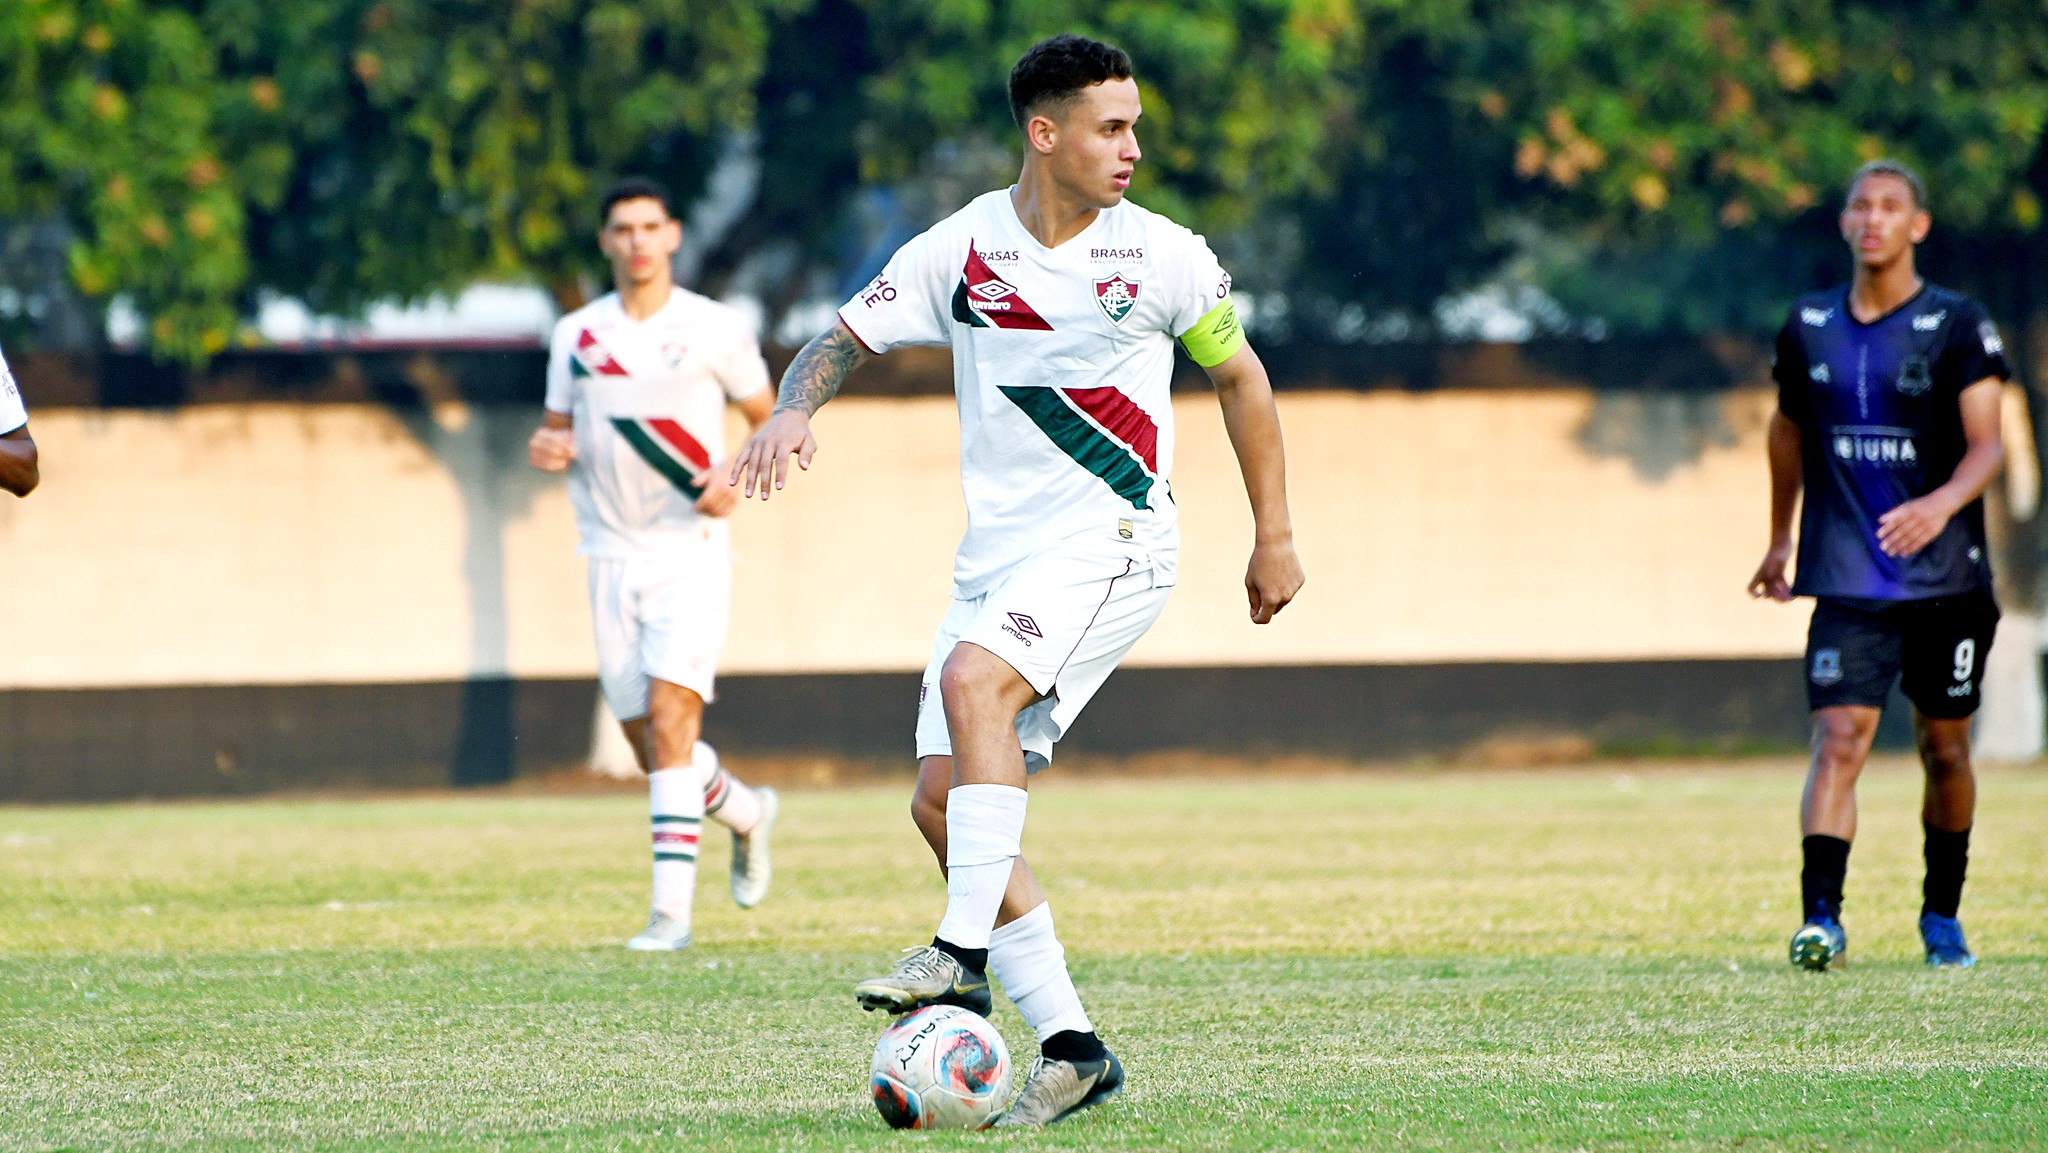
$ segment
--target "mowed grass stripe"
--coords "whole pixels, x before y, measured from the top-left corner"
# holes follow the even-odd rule
[[[789,794],[774,898],[751,914],[723,899],[723,848],[708,851],[695,951],[634,956],[617,947],[645,915],[645,805],[629,797],[428,799],[0,810],[0,1149],[845,1149],[1026,1144],[1033,1148],[2009,1148],[2048,1145],[2048,962],[2039,945],[2048,781],[2036,770],[1990,773],[1965,918],[1987,963],[1974,973],[1930,973],[1917,965],[1917,780],[1893,763],[1868,780],[1849,908],[1853,964],[1820,978],[1788,970],[1780,953],[1794,920],[1796,765],[1208,781],[1048,781],[1035,792],[1027,849],[1054,895],[1084,993],[1133,1074],[1126,1098],[1035,1139],[892,1135],[863,1100],[866,1056],[881,1020],[854,1009],[845,987],[930,931],[943,893],[894,789]],[[1006,1005],[996,1019],[1022,1055],[1029,1033]]]

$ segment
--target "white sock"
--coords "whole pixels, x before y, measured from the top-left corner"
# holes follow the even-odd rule
[[[758,824],[762,815],[762,806],[757,793],[723,768],[715,750],[704,741],[695,743],[693,767],[707,772],[704,796],[704,814],[716,820],[741,836],[748,835]]]
[[[946,817],[948,841],[948,907],[936,936],[963,949],[987,949],[991,930],[1021,846],[1028,796],[1023,788],[989,784],[968,784],[950,789]]]
[[[662,769],[648,774],[653,840],[653,908],[686,925],[690,924],[700,835],[704,806],[704,770],[695,765]]]
[[[989,970],[1027,1023],[1034,1029],[1041,1043],[1053,1035],[1065,1031],[1092,1032],[1094,1028],[1083,1007],[1067,969],[1063,945],[1058,941],[1048,902],[1008,924],[994,929],[989,938]]]

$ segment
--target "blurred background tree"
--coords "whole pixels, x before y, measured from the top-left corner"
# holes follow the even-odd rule
[[[454,291],[482,279],[538,282],[566,308],[582,303],[595,221],[593,199],[613,176],[630,170],[665,179],[686,202],[701,193],[723,137],[750,128],[774,22],[786,6],[749,0],[559,0],[509,5],[478,0],[308,0],[277,6],[266,0],[221,0],[234,7],[249,60],[277,60],[296,127],[297,163],[283,199],[251,223],[262,285],[328,311],[353,312],[375,301]]]
[[[1601,313],[1622,330],[1768,331],[1791,295],[1846,276],[1847,260],[1835,224],[1846,174],[1864,160],[1890,154],[1917,166],[1928,180],[1937,227],[1922,261],[1932,275],[1983,296],[2007,324],[2030,325],[2048,304],[2041,215],[2043,126],[2048,124],[2048,26],[2037,3],[1848,3],[1589,0],[1581,3],[1510,6],[1488,25],[1513,63],[1493,71],[1480,95],[1514,139],[1514,169],[1528,193],[1518,208],[1546,226],[1557,243],[1542,256],[1544,282],[1573,310]]]
[[[254,275],[245,240],[251,209],[277,202],[295,157],[284,141],[277,90],[259,77],[234,77],[221,71],[211,28],[195,6],[127,0],[20,0],[0,7],[0,217],[29,230],[54,230],[69,241],[65,266],[72,286],[91,300],[122,294],[148,321],[148,340],[164,354],[198,359],[225,348],[236,328],[242,299]],[[11,286],[46,298],[61,294],[61,284]]]
[[[526,0],[21,0],[0,8],[0,221],[0,271],[12,235],[67,249],[64,291],[98,308],[121,298],[158,353],[197,360],[227,345],[267,293],[342,316],[492,280],[537,283],[567,307],[602,279],[588,240],[596,191],[625,171],[661,177],[691,207],[684,277],[707,292],[750,294],[784,336],[858,280],[914,230],[1015,172],[1015,144],[1003,92],[1009,63],[1038,36],[1068,28],[1111,38],[1135,54],[1147,109],[1136,199],[1209,234],[1234,269],[1257,327],[1274,337],[1331,342],[1461,335],[1445,304],[1475,290],[1557,332],[1769,332],[1790,296],[1847,272],[1833,220],[1844,174],[1867,156],[1897,154],[1928,173],[1938,225],[1925,257],[1930,274],[1984,296],[2014,335],[2035,378],[2048,345],[2048,157],[2048,25],[2033,2],[1947,0],[1537,0],[1507,6],[1475,0],[1040,0]]]

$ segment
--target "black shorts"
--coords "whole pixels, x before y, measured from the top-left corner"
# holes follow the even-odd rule
[[[1959,719],[1972,715],[1979,705],[1983,666],[2001,614],[1988,588],[1951,596],[1900,602],[1875,602],[1820,597],[1811,620],[1805,658],[1810,709],[1842,705],[1859,705],[1882,708],[1895,681],[1921,714],[1934,719]]]

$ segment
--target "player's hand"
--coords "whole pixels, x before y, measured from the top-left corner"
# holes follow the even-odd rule
[[[1256,544],[1245,577],[1251,617],[1254,624],[1266,624],[1293,599],[1305,582],[1305,575],[1292,543]]]
[[[544,427],[535,430],[528,443],[529,461],[532,467],[547,472],[564,472],[574,460],[576,455],[573,430]]]
[[[1780,602],[1790,602],[1793,598],[1786,574],[1791,557],[1790,543],[1771,547],[1747,586],[1748,592],[1753,598],[1768,599]]]
[[[706,517],[721,518],[728,516],[736,509],[740,501],[739,490],[725,477],[711,475],[706,478],[704,491],[694,503],[695,510]]]
[[[1878,543],[1883,552],[1892,557],[1909,557],[1926,547],[1943,531],[1955,511],[1937,494],[1929,494],[1901,504],[1878,518]]]
[[[775,411],[760,430],[751,437],[736,456],[728,475],[729,484],[742,488],[745,497],[759,496],[764,501],[786,484],[789,472],[789,458],[793,455],[799,468],[807,470],[819,446],[810,432],[808,415],[792,408]]]

